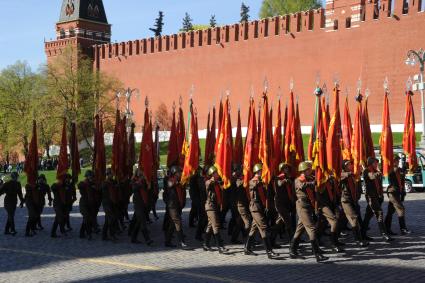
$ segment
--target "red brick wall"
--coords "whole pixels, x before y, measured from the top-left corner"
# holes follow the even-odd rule
[[[404,92],[406,79],[418,71],[419,67],[409,67],[404,64],[408,50],[423,47],[423,32],[425,28],[425,14],[417,11],[417,6],[411,7],[407,16],[401,13],[401,0],[395,0],[395,17],[387,17],[386,11],[381,13],[379,19],[373,19],[370,3],[365,6],[365,21],[357,22],[358,27],[345,28],[345,23],[339,21],[338,30],[325,26],[324,10],[320,10],[213,29],[152,39],[146,39],[101,46],[96,46],[99,50],[95,64],[100,70],[118,77],[127,87],[139,88],[143,96],[149,95],[153,112],[162,101],[171,109],[173,101],[178,102],[179,95],[183,95],[186,111],[189,90],[193,83],[195,87],[194,100],[198,110],[200,129],[205,127],[208,107],[218,103],[222,92],[228,88],[231,90],[232,118],[236,120],[237,107],[240,103],[243,115],[243,125],[247,123],[247,108],[251,85],[254,86],[257,103],[259,100],[265,75],[269,81],[271,101],[276,102],[278,86],[283,88],[283,101],[287,100],[290,77],[295,81],[295,94],[299,96],[302,125],[311,125],[314,103],[313,91],[317,72],[331,91],[333,76],[339,76],[343,95],[348,86],[352,116],[354,112],[354,96],[357,81],[360,75],[363,81],[363,91],[367,86],[372,93],[369,99],[371,124],[381,124],[381,118],[384,78],[388,75],[391,91],[390,102],[392,123],[404,123]],[[138,126],[142,124],[144,105],[144,98],[132,104]],[[420,98],[417,94],[414,99],[417,122],[420,122]]]

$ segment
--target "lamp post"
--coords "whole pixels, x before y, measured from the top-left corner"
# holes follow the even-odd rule
[[[409,50],[407,54],[407,58],[405,61],[406,65],[414,66],[418,63],[420,66],[420,73],[414,76],[414,83],[412,87],[412,91],[420,91],[421,97],[421,105],[422,123],[422,127],[421,146],[425,148],[425,102],[424,91],[425,87],[424,80],[424,72],[425,56],[425,52],[422,48],[417,51],[413,50]]]
[[[116,94],[117,102],[117,109],[119,106],[119,99],[123,96],[125,97],[126,101],[125,113],[123,114],[126,116],[127,120],[127,128],[130,128],[132,123],[132,118],[134,114],[130,107],[131,103],[131,100],[134,95],[136,95],[136,99],[140,97],[140,93],[139,89],[135,88],[134,89],[128,88],[126,89],[121,90]]]

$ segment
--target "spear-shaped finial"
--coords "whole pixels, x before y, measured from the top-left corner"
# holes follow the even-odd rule
[[[147,109],[149,105],[149,101],[148,96],[146,96],[145,101],[145,106]]]
[[[411,76],[409,76],[406,82],[406,92],[410,92],[412,89],[413,82]]]
[[[179,105],[181,108],[183,101],[182,97],[180,94],[179,99]]]
[[[383,86],[386,93],[389,93],[389,84],[388,77],[386,76],[383,83]]]
[[[368,98],[370,96],[370,92],[369,88],[366,88],[365,93],[366,98]]]
[[[278,88],[278,97],[277,95],[278,100],[280,100],[282,96],[282,90],[280,86]],[[292,92],[292,89],[291,90]]]
[[[253,100],[254,98],[254,94],[255,94],[253,85],[251,85],[250,95],[250,99]]]
[[[293,92],[294,88],[294,80],[291,76],[289,87],[290,87],[290,91]]]
[[[361,94],[362,82],[361,78],[359,76],[359,78],[357,82],[357,93],[358,95]]]
[[[267,93],[269,85],[269,83],[266,76],[265,77],[263,84],[264,88],[264,92]]]

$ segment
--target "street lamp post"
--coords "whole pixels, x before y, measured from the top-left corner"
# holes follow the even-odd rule
[[[134,89],[129,88],[125,89],[124,89],[117,93],[116,98],[117,96],[117,109],[119,105],[119,98],[122,96],[124,96],[126,100],[125,115],[127,119],[127,128],[131,128],[132,118],[134,114],[130,107],[131,103],[131,100],[134,95],[136,95],[137,99],[140,95],[140,93],[139,89],[135,88]]]
[[[412,90],[415,91],[419,90],[421,95],[421,105],[422,123],[422,127],[421,146],[425,148],[425,102],[424,91],[425,87],[424,78],[425,53],[425,52],[422,48],[417,51],[413,50],[409,50],[407,54],[406,65],[415,66],[418,62],[420,66],[420,71],[419,75],[414,75],[414,82]]]

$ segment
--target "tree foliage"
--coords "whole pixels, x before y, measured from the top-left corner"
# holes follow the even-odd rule
[[[184,32],[188,32],[194,30],[193,25],[193,20],[187,12],[186,11],[185,16],[183,19],[182,27],[181,31]]]
[[[154,36],[157,37],[161,36],[162,34],[164,23],[164,13],[161,11],[159,11],[159,14],[157,19],[156,17],[155,23],[153,28],[150,28],[151,31],[154,32]]]
[[[217,25],[217,23],[215,15],[211,15],[210,22],[210,24],[209,24],[211,28],[215,28]]]
[[[250,16],[249,15],[250,7],[246,5],[246,4],[242,2],[241,6],[241,10],[240,15],[241,19],[240,21],[241,23],[249,21]]]
[[[263,2],[260,11],[260,15],[259,13],[260,18],[264,18],[293,13],[314,9],[321,7],[320,1],[316,0],[263,0]]]

